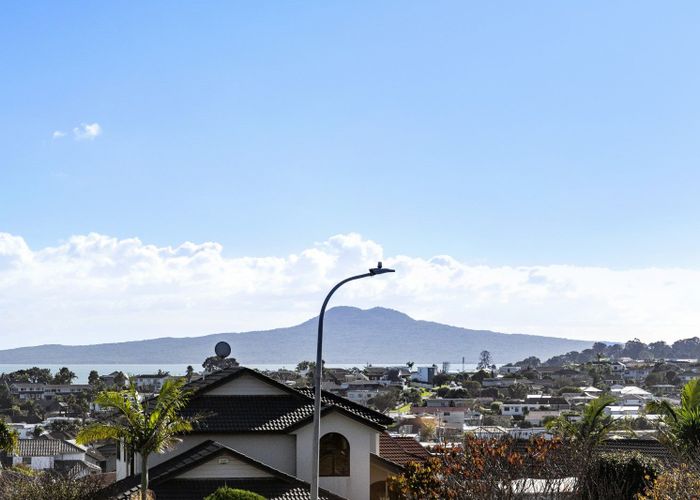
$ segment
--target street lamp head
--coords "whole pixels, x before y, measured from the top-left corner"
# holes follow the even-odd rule
[[[377,268],[373,268],[369,269],[369,272],[372,276],[380,274],[387,273],[395,272],[395,269],[383,268],[382,263],[383,262],[378,262]]]

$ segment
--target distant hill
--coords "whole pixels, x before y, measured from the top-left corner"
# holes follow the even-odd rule
[[[327,363],[404,363],[410,360],[419,363],[461,362],[462,355],[468,364],[477,362],[480,351],[489,350],[495,363],[514,362],[533,355],[544,361],[553,356],[591,347],[592,342],[523,334],[507,334],[481,330],[472,330],[426,321],[417,321],[400,312],[385,308],[361,309],[349,307],[336,307],[327,312],[324,327],[324,358]],[[290,364],[315,358],[317,319],[313,318],[297,326],[264,331],[213,334],[197,337],[175,338],[168,337],[139,341],[90,345],[62,345],[56,344],[0,350],[0,363],[44,364],[48,363],[83,364],[153,364],[192,363],[212,355],[214,345],[223,339],[231,344],[233,356],[243,364]]]

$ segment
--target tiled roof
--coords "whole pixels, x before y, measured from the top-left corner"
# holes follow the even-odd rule
[[[418,442],[411,438],[395,438],[383,432],[380,436],[380,443],[379,456],[396,464],[403,466],[415,461],[422,462],[431,456],[429,452],[422,447]]]
[[[258,372],[244,367],[235,367],[219,371],[189,383],[185,388],[194,394],[183,413],[188,416],[198,416],[194,432],[285,432],[312,419],[314,389],[293,389]],[[325,411],[335,409],[380,430],[394,422],[390,417],[323,390],[322,403]],[[207,396],[207,391],[236,378],[244,374],[253,376],[281,390],[279,395],[261,395],[247,396],[239,395],[221,396]]]
[[[85,450],[67,441],[54,439],[40,438],[36,439],[20,439],[18,445],[18,450],[15,455],[24,457],[35,456],[55,456],[61,454],[72,454],[85,453]]]
[[[70,477],[77,477],[86,473],[91,474],[97,474],[102,473],[102,469],[98,466],[81,460],[56,460],[54,464],[54,469],[67,475]]]
[[[220,443],[208,440],[149,470],[150,482],[149,486],[156,494],[157,500],[186,500],[203,498],[222,485],[244,489],[258,493],[270,500],[308,500],[310,485],[292,476],[257,461]],[[176,477],[221,454],[228,454],[257,468],[270,474],[271,478],[237,478],[195,479],[183,480]],[[138,490],[140,482],[140,473],[118,481],[103,491],[104,497],[116,500],[125,500],[130,498],[131,494]],[[320,498],[327,500],[342,500],[342,498],[320,489]]]
[[[665,463],[671,463],[675,462],[673,455],[662,443],[654,439],[622,438],[624,439],[608,439],[599,445],[598,450],[601,452],[637,451],[643,454],[657,459]]]
[[[313,414],[313,402],[303,397],[292,395],[244,396],[209,396],[204,395],[192,399],[183,413],[187,416],[199,416],[194,426],[196,431],[201,432],[283,432]]]

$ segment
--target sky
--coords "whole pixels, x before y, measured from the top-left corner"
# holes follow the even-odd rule
[[[313,317],[332,282],[384,259],[400,272],[341,292],[336,304],[393,307],[415,317],[468,327],[599,340],[671,340],[700,334],[700,105],[699,6],[696,2],[366,2],[39,2],[6,4],[0,17],[0,327],[5,347],[46,343],[85,343],[285,327]]]

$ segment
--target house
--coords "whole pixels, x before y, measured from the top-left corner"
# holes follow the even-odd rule
[[[533,426],[540,426],[544,425],[545,419],[550,418],[556,418],[560,416],[561,412],[556,410],[538,410],[529,412],[523,419],[528,422]]]
[[[413,379],[419,382],[428,384],[432,384],[435,375],[437,370],[436,366],[422,366],[417,368],[417,370],[412,376]]]
[[[617,386],[613,386],[611,389],[611,393],[617,397],[622,406],[644,406],[649,401],[654,398],[650,392],[635,386],[625,386],[621,387]]]
[[[639,410],[639,406],[611,405],[604,408],[605,414],[613,417],[614,418],[622,418],[626,417],[633,418],[640,416]]]
[[[164,383],[168,380],[174,378],[166,372],[151,374],[145,374],[135,375],[133,378],[136,389],[141,392],[150,393],[159,393]]]
[[[88,384],[52,384],[16,382],[9,385],[11,394],[21,400],[44,400],[49,401],[54,399],[59,396],[77,395],[91,388]]]
[[[522,367],[518,366],[509,365],[506,365],[502,366],[498,369],[499,373],[504,375],[509,374],[513,374],[517,373],[521,371]]]
[[[68,441],[43,438],[36,439],[19,439],[17,448],[14,452],[4,455],[2,461],[4,466],[12,466],[23,464],[37,470],[55,469],[77,473],[79,477],[90,474],[102,473],[102,469],[86,460],[86,449]]]
[[[611,371],[614,373],[624,373],[626,369],[626,365],[623,363],[619,361],[615,361],[610,364]]]
[[[313,397],[313,389],[295,389],[246,367],[231,367],[193,381],[185,387],[193,394],[183,412],[184,416],[199,417],[192,432],[182,436],[182,441],[166,454],[149,457],[149,474],[158,500],[181,499],[185,491],[188,498],[202,498],[224,484],[257,492],[267,498],[307,498],[311,476]],[[381,455],[380,437],[393,420],[382,414],[331,393],[324,392],[321,425],[320,487],[324,498],[373,499],[371,492],[385,491],[387,476],[396,473],[398,465]],[[124,498],[138,483],[141,458],[137,455],[129,458],[120,446],[117,461],[117,483],[107,492],[113,498]]]

